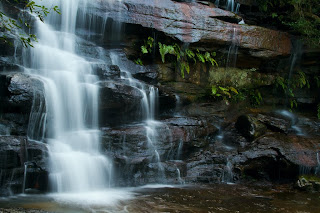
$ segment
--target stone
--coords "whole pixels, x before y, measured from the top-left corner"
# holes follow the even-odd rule
[[[302,168],[316,169],[318,165],[317,158],[317,152],[319,145],[319,137],[307,137],[292,135],[285,135],[281,133],[270,133],[272,134],[267,134],[257,139],[243,150],[239,152],[238,164],[240,164],[244,174],[257,178],[262,178],[271,180],[284,179],[293,180],[300,172]]]
[[[99,82],[100,90],[99,94],[100,96],[100,103],[99,107],[101,118],[103,115],[104,119],[99,119],[105,123],[113,124],[117,124],[124,123],[127,121],[133,120],[137,117],[137,113],[141,104],[141,100],[143,97],[142,93],[136,88],[125,84],[125,82],[117,81],[118,82],[109,81]]]
[[[97,76],[98,76],[100,80],[107,80],[116,79],[120,78],[120,68],[116,65],[98,64],[94,64],[93,66]]]
[[[244,136],[247,140],[251,141],[261,136],[265,133],[267,129],[266,126],[253,116],[251,115],[243,115],[239,117],[238,116],[237,122],[236,120],[235,126],[239,133]]]
[[[288,133],[289,129],[291,126],[291,121],[287,119],[282,117],[283,116],[267,115],[261,114],[257,114],[256,116],[257,120],[264,124],[270,129],[273,131],[283,132],[284,133]]]
[[[48,187],[48,172],[46,169],[48,150],[46,144],[40,142],[32,141],[28,141],[26,136],[0,136],[0,194],[7,195],[9,188],[14,193],[22,193],[22,186],[24,178],[27,177],[26,188],[35,189],[39,192],[43,192],[47,191]],[[25,170],[25,165],[27,165],[27,173],[24,177]]]
[[[44,99],[43,95],[44,89],[43,84],[41,81],[26,74],[20,73],[14,73],[12,74],[2,74],[0,77],[0,81],[2,81],[5,86],[2,87],[0,92],[1,96],[0,98],[2,99],[4,104],[2,104],[1,108],[4,108],[5,111],[13,111],[15,108],[19,112],[24,112],[29,113],[31,109],[35,95],[41,99]]]

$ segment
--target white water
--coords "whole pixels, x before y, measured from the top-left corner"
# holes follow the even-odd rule
[[[80,27],[83,24],[76,20],[79,4],[86,4],[85,0],[42,1],[38,0],[36,2],[49,8],[53,5],[57,5],[61,11],[62,16],[51,12],[45,23],[37,21],[37,32],[38,40],[25,56],[27,71],[43,82],[45,91],[45,107],[36,110],[42,111],[45,110],[41,115],[41,126],[46,129],[46,134],[41,134],[44,136],[34,138],[35,139],[44,138],[49,145],[49,161],[50,175],[49,175],[51,190],[59,194],[64,193],[74,193],[81,198],[81,194],[108,188],[112,179],[112,162],[100,153],[100,132],[98,129],[98,101],[99,89],[96,83],[98,79],[93,73],[92,67],[90,63],[80,56],[76,54],[77,40],[75,33],[77,23]],[[37,122],[37,119],[31,116],[31,122]],[[33,139],[33,135],[28,136]],[[33,111],[34,115],[38,114]]]

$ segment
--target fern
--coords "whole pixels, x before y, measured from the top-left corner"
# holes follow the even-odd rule
[[[162,62],[165,63],[165,55],[169,53],[170,54],[176,55],[175,54],[175,48],[171,45],[166,45],[159,42],[158,41],[159,48],[159,52],[161,56]]]

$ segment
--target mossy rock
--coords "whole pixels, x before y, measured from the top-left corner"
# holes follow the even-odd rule
[[[268,74],[260,73],[255,69],[249,69],[227,68],[214,68],[210,70],[209,79],[209,81],[211,85],[224,85],[231,86],[237,88],[255,88],[263,86],[267,86],[272,85],[275,81],[275,76],[271,74]]]
[[[297,181],[297,186],[300,190],[301,189],[308,191],[316,191],[320,192],[320,177],[311,175],[303,175],[298,177],[300,178]]]

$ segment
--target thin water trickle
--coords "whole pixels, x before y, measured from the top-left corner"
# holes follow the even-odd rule
[[[238,14],[239,13],[241,4],[239,3],[237,3],[236,6],[235,13]]]
[[[238,54],[238,48],[239,44],[238,31],[236,27],[234,27],[232,31],[231,37],[231,41],[232,41],[229,47],[227,59],[226,66],[228,68],[232,67],[230,68],[236,67],[236,65]]]
[[[179,168],[176,169],[177,173],[177,179],[179,184],[181,185],[185,184],[185,182],[181,177],[181,173]]]
[[[113,64],[118,65],[121,71],[121,78],[127,82],[131,86],[135,88],[140,92],[142,96],[141,105],[141,118],[143,122],[145,127],[149,150],[158,168],[158,182],[166,182],[164,168],[161,161],[161,157],[158,151],[159,142],[158,141],[159,136],[158,129],[164,125],[155,119],[157,112],[158,102],[157,104],[158,98],[158,89],[152,86],[143,83],[133,78],[127,67],[124,63],[120,61],[119,56],[113,51],[110,56]]]
[[[227,2],[226,9],[232,12],[236,11],[235,10],[235,1],[233,0],[228,0]]]

